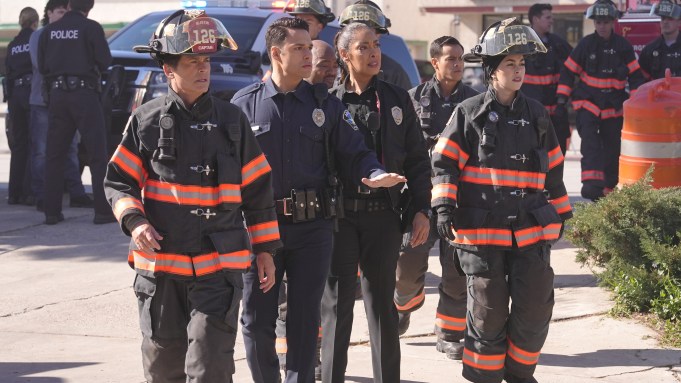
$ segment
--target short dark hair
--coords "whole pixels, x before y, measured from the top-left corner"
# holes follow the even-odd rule
[[[94,5],[94,0],[69,0],[69,6],[71,10],[76,11],[88,13],[93,7]]]
[[[532,23],[533,17],[541,16],[542,14],[545,10],[552,11],[552,5],[547,3],[535,3],[529,8],[528,13],[528,19],[531,25]]]
[[[176,69],[182,55],[163,54],[159,54],[158,57],[160,59],[161,67],[164,63],[174,69]]]
[[[68,4],[70,0],[49,0],[46,5],[44,9],[44,14],[40,25],[45,26],[49,24],[49,19],[47,13],[49,11],[53,12],[54,10],[58,8],[62,8],[67,9]]]
[[[462,50],[464,50],[463,45],[455,38],[451,36],[441,36],[433,41],[430,46],[429,54],[431,58],[440,58],[443,52],[443,47],[446,45],[453,45],[461,47]]]
[[[265,35],[266,49],[269,56],[272,45],[273,46],[281,46],[284,41],[289,34],[288,29],[295,29],[304,30],[309,32],[309,25],[304,20],[291,17],[284,17],[273,22],[268,28]]]

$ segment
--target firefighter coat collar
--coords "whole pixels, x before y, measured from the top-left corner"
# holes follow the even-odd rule
[[[169,86],[165,104],[170,107],[168,104],[173,104],[178,112],[183,113],[188,119],[196,121],[204,121],[210,118],[212,114],[213,108],[212,99],[208,91],[199,97],[191,108],[187,108],[180,96]]]
[[[483,103],[478,106],[476,111],[472,114],[474,120],[482,117],[486,116],[487,112],[493,109],[494,104],[501,106],[501,104],[497,101],[496,96],[495,90],[490,86],[484,96]],[[512,114],[518,114],[522,113],[525,102],[525,97],[519,89],[514,100],[509,108]]]

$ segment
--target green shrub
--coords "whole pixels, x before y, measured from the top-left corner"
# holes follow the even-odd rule
[[[577,258],[583,265],[596,266],[604,271],[597,273],[601,284],[613,290],[616,304],[614,311],[619,313],[638,312],[652,312],[662,320],[671,334],[681,334],[681,231],[681,188],[671,188],[655,189],[650,186],[650,170],[645,178],[636,183],[616,191],[594,203],[578,203],[575,207],[575,215],[566,231],[567,238],[579,248]]]

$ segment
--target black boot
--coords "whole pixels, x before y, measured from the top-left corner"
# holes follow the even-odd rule
[[[462,360],[464,346],[462,342],[456,341],[449,341],[438,337],[436,345],[436,349],[438,352],[445,353],[448,359],[457,360]]]
[[[409,327],[410,323],[410,312],[404,313],[399,312],[401,313],[398,313],[398,331],[399,335],[401,335],[405,334]]]
[[[535,378],[531,376],[527,378],[521,378],[506,372],[504,375],[504,380],[508,383],[538,383],[538,382]]]

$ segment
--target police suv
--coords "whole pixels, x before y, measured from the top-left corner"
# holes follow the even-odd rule
[[[184,1],[182,6],[195,8],[199,7],[205,9],[208,15],[221,21],[238,44],[238,51],[225,50],[211,57],[211,91],[219,97],[229,101],[236,91],[260,80],[271,66],[265,48],[265,33],[268,26],[274,21],[288,15],[281,10],[285,2],[277,1],[267,1],[221,0],[216,2],[217,7],[206,7],[208,1]],[[167,93],[167,78],[148,54],[133,52],[134,45],[146,45],[160,22],[174,11],[167,11],[149,13],[132,22],[111,36],[108,40],[113,58],[113,66],[120,65],[124,67],[123,85],[119,94],[113,99],[111,119],[110,140],[117,144],[131,112],[145,102]],[[413,87],[419,83],[419,76],[414,62],[403,39],[394,35],[384,35],[381,39],[383,52],[401,64],[408,75]],[[332,44],[339,25],[335,20],[322,31],[320,38]]]

